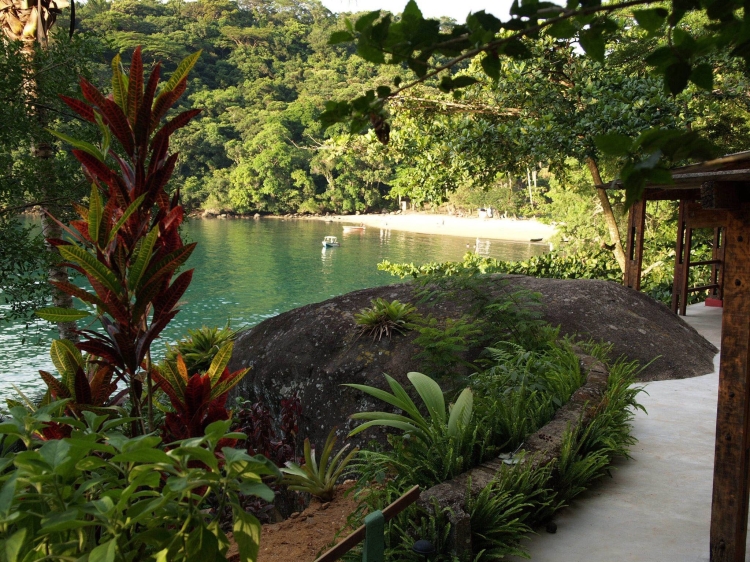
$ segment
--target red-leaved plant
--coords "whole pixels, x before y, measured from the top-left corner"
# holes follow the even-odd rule
[[[233,348],[233,342],[228,342],[219,350],[205,374],[196,373],[190,376],[184,361],[179,354],[174,362],[165,362],[161,368],[153,370],[153,377],[158,386],[169,397],[173,410],[167,413],[162,430],[163,441],[167,443],[184,439],[203,436],[207,426],[216,421],[230,419],[230,413],[226,406],[228,392],[235,386],[250,369],[246,368],[230,373],[227,367]],[[235,445],[222,440],[218,443],[222,447]]]
[[[197,108],[183,112],[161,125],[162,120],[186,89],[187,75],[201,53],[192,54],[180,63],[168,81],[159,87],[160,65],[156,65],[145,83],[141,52],[138,47],[133,54],[128,75],[122,70],[119,55],[113,60],[112,94],[106,97],[84,78],[80,83],[84,101],[62,96],[63,101],[85,120],[98,125],[102,135],[100,147],[59,133],[52,133],[75,147],[73,151],[92,187],[88,208],[76,204],[80,218],[63,227],[71,239],[49,241],[58,248],[67,266],[87,277],[91,291],[68,282],[52,282],[57,288],[93,306],[104,331],[78,330],[81,339],[75,347],[97,358],[99,364],[111,368],[113,382],[123,380],[128,384],[133,416],[141,417],[143,382],[147,382],[149,410],[152,396],[150,346],[177,313],[177,305],[192,279],[192,270],[185,271],[173,280],[174,273],[188,258],[196,245],[184,245],[178,231],[184,215],[177,190],[171,198],[165,188],[176,164],[177,154],[169,154],[170,136],[200,112]],[[48,308],[36,312],[41,317],[54,322],[74,321],[89,316],[87,312],[72,309]],[[134,431],[146,431],[142,422]]]

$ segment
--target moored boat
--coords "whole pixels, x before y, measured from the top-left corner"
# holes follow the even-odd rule
[[[338,241],[336,236],[325,236],[322,243],[324,247],[336,247],[341,245]]]
[[[343,226],[343,231],[344,233],[355,232],[360,232],[365,231],[366,226],[365,228],[364,224],[359,226]]]

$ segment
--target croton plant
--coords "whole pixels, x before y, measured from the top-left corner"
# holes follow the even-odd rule
[[[91,288],[83,288],[69,282],[52,282],[57,288],[92,306],[103,330],[79,329],[79,342],[56,345],[68,355],[75,355],[71,348],[87,353],[88,368],[81,362],[60,380],[43,373],[51,398],[70,398],[68,409],[93,408],[112,405],[113,399],[129,397],[133,416],[141,420],[135,431],[146,431],[141,409],[148,403],[150,428],[154,430],[152,400],[155,384],[163,382],[150,358],[151,344],[178,312],[178,303],[191,282],[193,269],[176,273],[192,253],[195,244],[183,244],[178,230],[184,216],[177,188],[170,197],[166,189],[177,160],[177,154],[169,152],[170,136],[199,113],[199,109],[189,109],[165,121],[166,115],[186,90],[188,74],[201,52],[191,55],[181,62],[165,83],[160,84],[161,64],[156,64],[148,79],[144,79],[141,51],[138,47],[133,54],[128,74],[123,71],[119,55],[112,62],[112,93],[106,96],[84,78],[80,83],[83,100],[62,96],[63,101],[83,119],[99,127],[102,140],[98,146],[55,132],[51,132],[74,147],[73,151],[92,187],[88,206],[74,205],[81,218],[61,227],[69,236],[65,239],[50,240],[58,249],[67,266],[85,276]],[[38,315],[53,322],[76,321],[91,315],[86,310],[54,308],[39,309]],[[117,396],[117,383],[123,381],[127,387],[126,397]],[[215,401],[215,393],[209,393],[208,398]]]

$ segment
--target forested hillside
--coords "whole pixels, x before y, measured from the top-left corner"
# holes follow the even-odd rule
[[[204,109],[202,114],[174,140],[182,156],[176,180],[181,183],[186,206],[233,210],[239,212],[363,212],[381,209],[394,170],[382,148],[366,137],[339,135],[329,140],[317,119],[326,100],[343,95],[357,95],[377,79],[375,67],[343,48],[327,45],[330,34],[342,23],[318,2],[200,0],[195,2],[119,1],[92,0],[80,11],[79,24],[83,34],[97,34],[106,44],[105,59],[121,53],[125,56],[141,44],[147,61],[174,63],[195,50],[203,50],[184,104]]]
[[[590,220],[609,212],[592,189],[595,171],[606,181],[616,173],[617,165],[597,152],[594,136],[615,133],[633,136],[650,127],[677,128],[688,126],[705,133],[725,153],[750,147],[750,105],[746,76],[733,60],[713,61],[718,67],[711,92],[693,85],[677,96],[670,95],[644,62],[644,52],[667,39],[626,26],[607,43],[610,54],[606,67],[585,57],[572,40],[565,44],[551,38],[527,42],[534,63],[506,58],[497,64],[498,80],[484,78],[481,62],[459,65],[453,75],[478,82],[453,96],[441,92],[436,81],[412,89],[389,105],[392,127],[388,145],[379,143],[374,132],[349,131],[341,124],[325,129],[319,119],[327,101],[351,99],[376,86],[408,78],[406,69],[368,63],[353,45],[330,45],[330,35],[357,21],[362,14],[332,14],[316,0],[199,0],[195,2],[143,0],[91,0],[78,9],[76,32],[71,43],[59,28],[51,50],[35,59],[37,68],[25,70],[37,74],[49,125],[79,137],[90,133],[56,105],[56,92],[75,92],[75,76],[82,72],[107,91],[110,60],[119,53],[126,68],[134,48],[141,44],[147,66],[161,60],[170,72],[188,53],[203,50],[182,107],[202,107],[202,114],[175,135],[174,144],[182,155],[172,186],[180,186],[185,207],[247,213],[354,213],[396,209],[400,198],[408,198],[415,207],[448,204],[460,210],[492,205],[500,214],[540,217],[560,224],[560,233],[571,251],[613,243],[617,233],[612,221]],[[21,158],[33,141],[34,119],[19,122],[21,107],[13,103],[3,106],[3,120],[17,125],[0,139],[6,173],[0,179],[3,203],[10,213],[37,201],[39,171],[32,160]],[[54,174],[65,187],[65,200],[85,198],[86,183],[59,142]],[[22,101],[24,59],[10,45],[4,54],[6,99]],[[664,205],[649,211],[653,230],[671,231],[672,206]],[[622,197],[614,193],[611,217],[622,225]],[[705,26],[699,15],[687,22],[697,33]]]
[[[470,207],[490,205],[510,214],[550,215],[550,202],[569,210],[572,195],[554,187],[594,183],[581,172],[592,157],[607,175],[607,160],[599,161],[593,142],[594,135],[615,132],[633,135],[648,127],[705,126],[706,117],[713,114],[711,135],[727,152],[748,145],[746,84],[742,75],[727,62],[712,93],[691,87],[678,97],[670,96],[644,64],[642,52],[650,45],[632,29],[610,44],[617,62],[604,67],[582,56],[572,43],[566,50],[551,41],[534,43],[536,63],[504,61],[499,82],[481,81],[454,100],[434,87],[424,86],[391,105],[393,132],[389,146],[378,144],[372,132],[364,136],[347,134],[340,125],[324,131],[318,119],[327,100],[350,99],[379,84],[390,84],[400,69],[369,64],[349,47],[329,45],[330,33],[344,28],[347,15],[334,15],[315,0],[297,2],[289,0],[201,0],[193,2],[142,0],[90,0],[79,12],[79,28],[84,37],[100,39],[104,46],[101,60],[108,61],[118,52],[125,57],[141,44],[147,61],[164,60],[169,66],[197,49],[204,50],[184,104],[203,108],[203,113],[175,139],[182,155],[178,177],[186,206],[244,212],[365,212],[394,207],[399,196],[408,197],[416,204],[439,204],[450,198],[453,203]],[[597,203],[588,192],[575,206],[586,215]],[[464,66],[458,72],[479,79],[482,71]]]

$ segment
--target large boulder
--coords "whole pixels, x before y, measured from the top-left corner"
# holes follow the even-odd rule
[[[460,317],[471,312],[471,299],[460,298],[440,299],[430,304],[419,303],[412,282],[357,291],[319,303],[292,310],[265,321],[237,337],[230,369],[253,367],[234,392],[252,400],[262,400],[276,412],[281,398],[298,392],[303,406],[302,435],[309,436],[312,442],[322,444],[331,428],[337,426],[342,434],[355,426],[348,417],[351,413],[383,407],[359,391],[341,386],[347,382],[386,388],[383,373],[387,373],[408,386],[407,372],[423,370],[424,366],[415,356],[421,350],[414,342],[415,332],[375,341],[370,337],[360,335],[353,316],[377,297],[414,303],[423,315],[431,315],[439,319]],[[623,355],[646,366],[640,374],[642,380],[691,377],[711,372],[716,348],[665,306],[642,294],[612,282],[584,280],[559,280],[500,275],[488,277],[481,289],[493,295],[525,289],[540,293],[544,315],[547,321],[560,328],[561,334],[572,334],[612,343],[614,356]],[[467,350],[464,358],[470,361],[478,356],[482,349]],[[370,430],[369,437],[377,435],[376,430]]]

